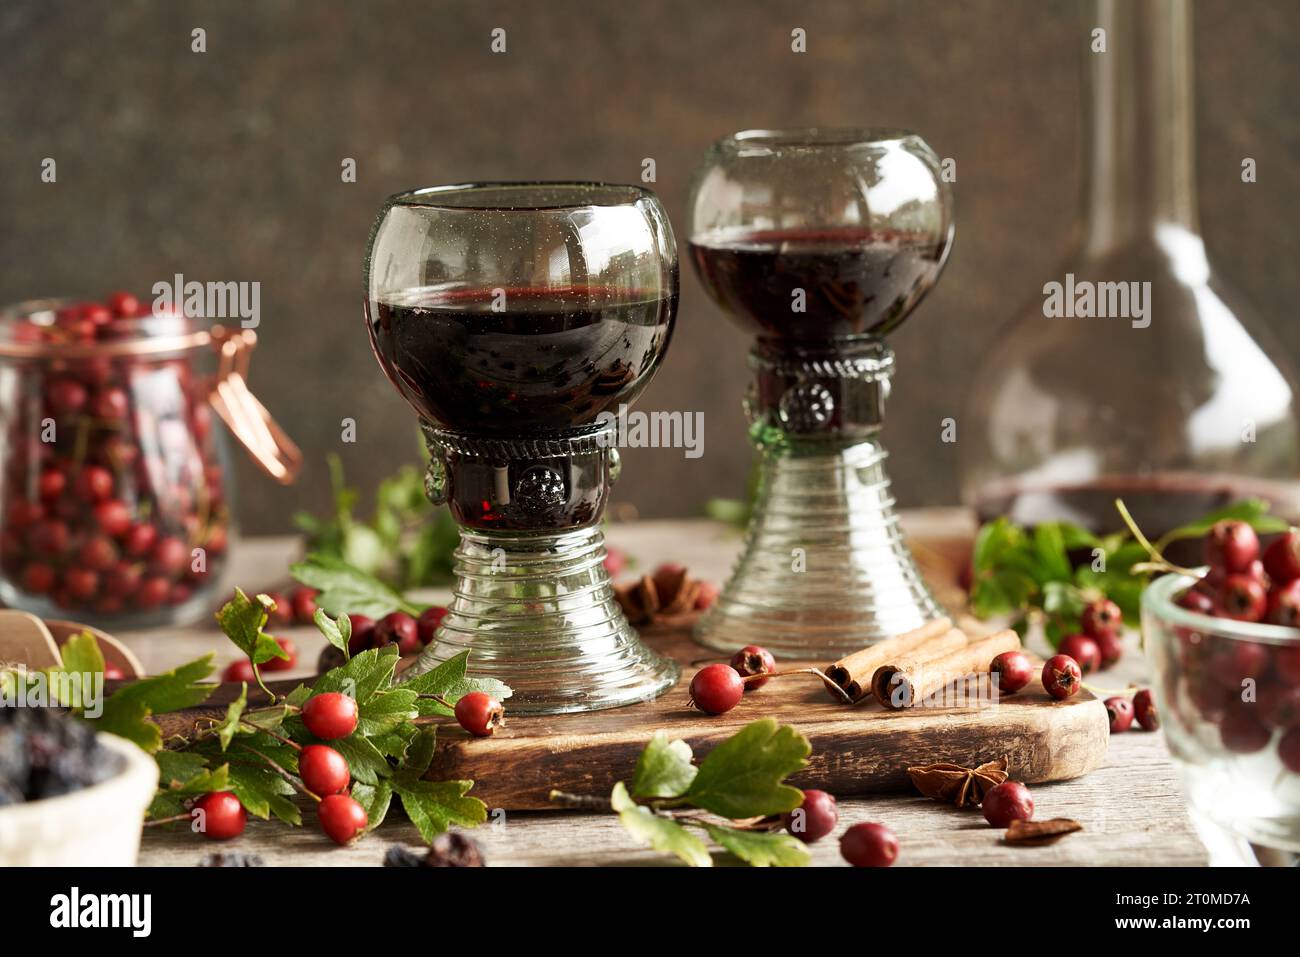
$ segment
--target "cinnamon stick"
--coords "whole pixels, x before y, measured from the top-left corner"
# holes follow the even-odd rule
[[[952,621],[947,617],[939,617],[911,631],[897,635],[844,657],[827,668],[827,676],[849,695],[854,701],[858,701],[870,691],[871,679],[878,667],[893,658],[908,654],[952,630]],[[840,701],[840,696],[832,691],[832,696]]]
[[[1008,629],[970,643],[961,648],[938,657],[925,658],[909,657],[881,665],[872,676],[871,689],[878,702],[888,710],[898,710],[909,707],[948,685],[968,675],[988,673],[992,660],[1000,654],[1020,648],[1020,639],[1014,631]]]

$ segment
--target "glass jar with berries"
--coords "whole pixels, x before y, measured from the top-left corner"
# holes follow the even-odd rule
[[[295,478],[301,460],[298,450],[249,391],[244,377],[256,337],[252,331],[208,325],[185,314],[184,309],[117,292],[105,302],[29,301],[0,309],[0,602],[49,618],[69,618],[123,629],[195,621],[209,610],[234,536],[226,437],[213,418],[219,418],[270,476],[286,484]]]

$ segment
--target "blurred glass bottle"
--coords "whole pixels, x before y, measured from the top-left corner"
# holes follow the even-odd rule
[[[1061,289],[1046,286],[1000,334],[972,380],[973,427],[960,442],[963,498],[986,520],[1003,514],[1024,525],[1064,519],[1103,533],[1122,527],[1112,501],[1120,496],[1151,538],[1240,497],[1257,496],[1272,501],[1276,513],[1299,519],[1297,476],[1298,450],[1295,377],[1269,335],[1210,267],[1198,224],[1193,155],[1194,132],[1190,5],[1184,0],[1096,0],[1088,27],[1094,45],[1104,29],[1105,51],[1084,52],[1086,99],[1083,221],[1072,252],[1052,281]],[[1094,309],[1110,307],[1121,316],[1083,318],[1091,294]]]

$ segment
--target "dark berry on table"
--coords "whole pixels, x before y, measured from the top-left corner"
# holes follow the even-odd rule
[[[383,616],[375,625],[373,642],[376,647],[382,647],[391,644],[397,644],[400,654],[409,654],[411,650],[418,651],[420,647],[418,625],[415,619],[406,612],[396,611]]]
[[[296,645],[291,639],[277,636],[274,640],[288,657],[283,658],[275,657],[260,665],[263,670],[272,672],[287,671],[296,667],[298,658]]]
[[[383,863],[383,867],[419,867],[423,866],[426,854],[420,853],[400,845],[392,845],[386,850]]]
[[[1251,564],[1259,557],[1259,540],[1253,528],[1245,522],[1226,519],[1215,524],[1204,539],[1204,554],[1206,563],[1213,569],[1221,570],[1229,575],[1248,572]]]
[[[1220,615],[1240,621],[1256,622],[1262,619],[1267,609],[1268,599],[1267,591],[1263,583],[1247,574],[1230,574],[1224,579],[1220,592],[1219,605]]]
[[[253,666],[249,659],[245,658],[234,661],[222,672],[222,682],[240,682],[253,683],[256,679]]]
[[[431,606],[423,611],[417,621],[417,631],[420,644],[426,646],[433,642],[437,630],[448,611],[447,607],[437,606]]]
[[[1084,609],[1081,615],[1081,626],[1084,633],[1095,640],[1099,640],[1103,636],[1118,636],[1123,626],[1122,614],[1118,606],[1114,601],[1101,597],[1089,603]]]
[[[457,721],[464,730],[477,737],[491,736],[499,726],[504,724],[504,710],[500,702],[485,692],[475,691],[461,697],[455,704],[454,713]]]
[[[350,771],[347,761],[335,750],[325,745],[312,744],[303,747],[298,757],[298,771],[304,785],[311,792],[321,797],[346,791],[350,783]]]
[[[1300,728],[1293,728],[1284,734],[1279,741],[1278,746],[1279,757],[1283,765],[1293,774],[1300,774]]]
[[[307,728],[314,736],[323,740],[334,740],[348,736],[355,730],[358,720],[358,708],[355,700],[349,696],[336,692],[327,692],[313,696],[303,705],[302,718]]]
[[[1105,669],[1117,664],[1123,655],[1123,642],[1120,634],[1103,635],[1095,639],[1098,646],[1100,658],[1100,668]]]
[[[1290,627],[1300,627],[1300,579],[1294,579],[1272,589],[1268,594],[1266,620],[1270,623]]]
[[[340,649],[327,643],[321,650],[317,660],[317,673],[327,672],[344,665],[348,659]]]
[[[373,641],[375,622],[370,617],[359,614],[348,614],[351,627],[351,632],[348,644],[349,655],[355,655],[370,648]]]
[[[892,830],[880,823],[871,822],[853,825],[842,836],[840,842],[841,853],[845,860],[855,867],[889,867],[896,861],[899,851],[898,841]]]
[[[697,708],[706,713],[716,715],[728,712],[740,702],[744,692],[744,683],[736,670],[729,665],[720,663],[707,665],[699,670],[691,681],[690,690],[690,701]]]
[[[754,676],[770,676],[776,671],[775,657],[766,649],[755,645],[749,645],[737,651],[730,660],[731,667],[743,678]],[[766,684],[771,679],[768,677],[757,677],[744,683],[745,690],[755,690]]]
[[[720,591],[718,587],[715,583],[707,581],[700,581],[695,603],[695,609],[701,611],[711,608],[718,598]]]
[[[258,867],[265,866],[263,859],[259,855],[235,851],[217,852],[204,856],[196,866],[203,867]]]
[[[368,821],[365,809],[349,795],[333,794],[322,799],[318,808],[318,819],[325,834],[338,844],[347,844],[365,830]]]
[[[1000,693],[1011,694],[1023,689],[1032,681],[1035,669],[1031,659],[1022,651],[1015,650],[1002,653],[995,658],[990,666],[990,672],[997,677],[997,686]]]
[[[1104,703],[1108,714],[1110,725],[1110,732],[1113,734],[1125,732],[1132,725],[1135,715],[1135,709],[1133,703],[1129,698],[1122,696],[1113,696],[1106,699]]]
[[[484,867],[485,857],[478,843],[468,836],[458,831],[448,831],[435,837],[423,861],[423,867]]]
[[[1145,731],[1156,731],[1160,726],[1158,711],[1154,698],[1150,689],[1142,689],[1135,694],[1132,702],[1135,717],[1138,723]]]
[[[1046,662],[1042,671],[1042,683],[1048,694],[1057,699],[1066,699],[1077,693],[1082,684],[1082,673],[1077,662],[1067,655],[1057,654]]]
[[[837,804],[833,796],[824,791],[815,789],[805,789],[802,806],[783,815],[783,823],[787,831],[805,843],[811,844],[832,833],[838,822],[838,813]]]
[[[195,801],[191,815],[194,823],[193,828],[212,840],[222,840],[234,838],[241,834],[246,826],[247,816],[245,809],[234,794],[228,791],[220,791],[207,793]]]
[[[1084,675],[1100,669],[1101,664],[1101,651],[1096,641],[1083,634],[1071,634],[1063,638],[1057,648],[1059,653],[1074,658]]]
[[[1236,753],[1253,753],[1266,747],[1272,735],[1271,730],[1261,722],[1258,705],[1237,702],[1227,710],[1219,724],[1220,738],[1227,749]]]
[[[1283,585],[1300,578],[1300,530],[1292,528],[1275,539],[1263,552],[1263,562],[1265,570],[1275,585]]]
[[[1027,787],[1023,783],[1012,781],[1005,781],[986,792],[982,804],[983,815],[991,826],[1003,828],[1007,827],[1015,820],[1029,820],[1033,817],[1034,803]]]
[[[294,619],[301,624],[309,624],[313,622],[317,606],[316,599],[318,594],[317,590],[302,585],[294,589],[290,596],[290,603]]]

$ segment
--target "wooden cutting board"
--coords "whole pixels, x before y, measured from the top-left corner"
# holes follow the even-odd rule
[[[1062,703],[1048,697],[1038,681],[994,706],[887,712],[874,703],[851,707],[833,701],[817,677],[800,675],[773,681],[746,696],[738,707],[723,716],[709,716],[688,708],[689,678],[700,665],[722,659],[691,641],[684,627],[645,631],[646,642],[683,663],[683,681],[653,702],[589,714],[510,718],[507,700],[507,724],[490,739],[473,739],[452,723],[441,732],[430,778],[475,780],[474,794],[492,807],[519,810],[554,807],[548,797],[550,790],[606,796],[616,781],[630,779],[638,756],[655,729],[689,742],[698,758],[750,721],[769,716],[798,728],[812,743],[808,769],[791,780],[798,786],[821,788],[839,796],[910,789],[906,767],[946,761],[969,767],[1006,755],[1013,779],[1033,784],[1079,777],[1101,765],[1109,743],[1109,718],[1102,702],[1085,691]]]

